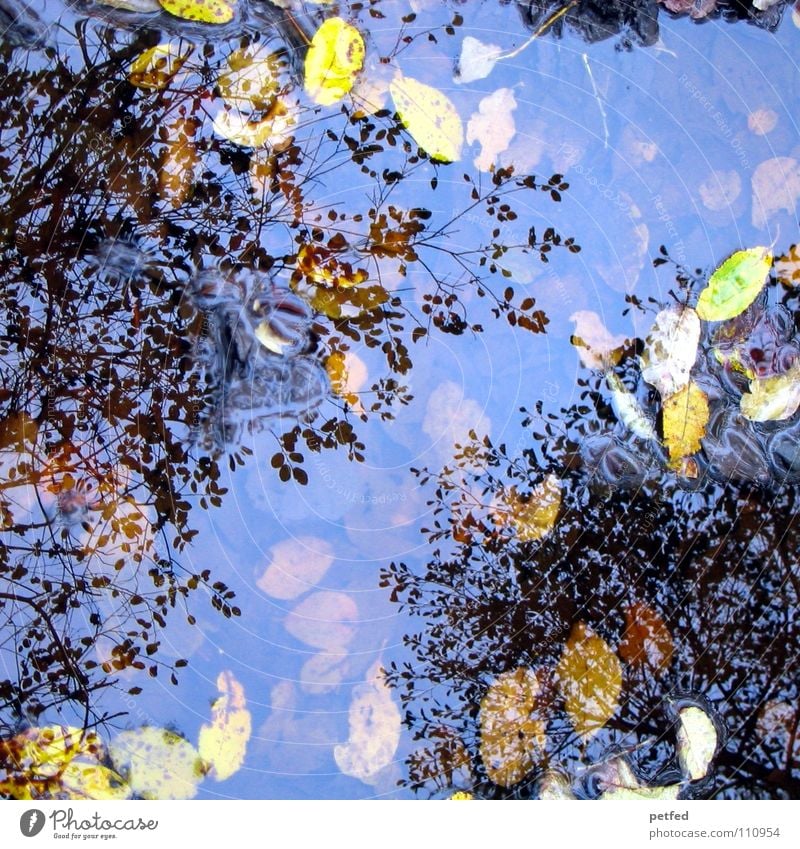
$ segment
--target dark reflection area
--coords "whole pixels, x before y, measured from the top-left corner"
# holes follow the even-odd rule
[[[525,436],[513,446],[473,434],[441,471],[417,470],[416,475],[431,494],[432,519],[423,530],[432,554],[422,571],[395,561],[380,577],[393,599],[422,626],[404,637],[414,661],[392,666],[391,681],[400,694],[418,746],[408,761],[408,786],[423,794],[468,790],[480,797],[537,797],[548,770],[566,775],[579,795],[598,796],[591,777],[616,754],[626,754],[643,786],[661,786],[676,781],[675,705],[685,698],[700,700],[719,722],[723,740],[708,778],[685,784],[681,797],[796,798],[800,795],[798,669],[800,574],[797,567],[797,420],[753,424],[734,414],[741,394],[740,375],[711,354],[725,324],[702,340],[694,376],[710,393],[712,415],[695,470],[687,474],[670,472],[661,447],[630,433],[613,410],[607,382],[597,374],[580,377],[577,402],[555,414],[541,405],[522,410]],[[619,699],[608,722],[590,736],[577,734],[560,680],[559,661],[577,626],[600,636],[619,659],[622,673]],[[533,753],[518,781],[497,782],[484,760],[483,704],[493,681],[524,667],[538,681],[536,697],[521,710],[519,737],[540,723],[547,742]],[[769,368],[764,352],[793,344],[798,297],[773,280],[764,296],[726,330],[740,341],[737,351],[754,353],[760,367]],[[561,500],[553,530],[541,536],[535,522],[543,490],[557,481]],[[618,369],[646,409],[658,407],[622,359]],[[682,302],[699,279],[684,273],[672,297]],[[592,687],[602,695],[604,678],[586,661]],[[632,299],[636,309],[656,311]]]
[[[569,10],[552,25],[552,35],[559,36],[566,30],[591,43],[613,38],[620,49],[630,49],[633,45],[652,46],[657,43],[660,35],[659,15],[686,16],[698,22],[719,18],[729,22],[743,21],[771,31],[777,27],[788,3],[781,0],[754,3],[749,0],[613,0],[606,2],[599,0],[577,0],[565,3],[560,0],[514,0],[519,8],[523,22],[534,31],[566,5]]]
[[[265,439],[276,481],[305,484],[307,451],[340,450],[360,462],[368,450],[357,434],[360,420],[388,418],[412,397],[407,385],[415,351],[423,351],[429,334],[477,334],[493,319],[534,334],[545,332],[548,319],[532,297],[520,298],[508,284],[504,257],[547,263],[550,251],[579,252],[574,239],[546,226],[526,227],[523,242],[509,245],[500,228],[519,217],[514,203],[557,203],[569,186],[559,174],[543,179],[499,169],[488,175],[439,182],[440,167],[416,148],[387,107],[369,113],[353,102],[325,112],[303,98],[296,51],[281,27],[230,30],[212,45],[197,37],[178,83],[155,90],[130,83],[132,61],[172,32],[142,26],[126,31],[100,19],[77,17],[72,31],[63,22],[49,34],[59,42],[34,54],[6,45],[0,54],[2,298],[0,389],[0,505],[4,530],[0,550],[0,736],[55,720],[92,727],[115,719],[103,710],[100,693],[130,666],[173,680],[185,660],[163,660],[160,637],[169,616],[195,623],[197,590],[224,617],[239,616],[233,593],[211,568],[188,572],[181,563],[196,534],[191,512],[220,505],[227,492],[219,483],[223,464],[234,470],[252,459],[254,441]],[[280,87],[258,111],[267,115],[279,96],[296,110],[296,121],[280,143],[250,146],[215,133],[219,77],[232,50],[266,46],[279,69]],[[356,397],[345,388],[339,363],[357,343],[382,353],[386,371]],[[326,180],[339,170],[344,201],[332,203]],[[477,232],[464,249],[459,233],[467,224]],[[433,202],[420,204],[420,185]]]

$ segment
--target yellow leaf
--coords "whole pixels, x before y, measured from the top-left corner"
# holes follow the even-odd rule
[[[473,794],[466,791],[455,791],[449,798],[449,800],[473,800],[474,798]]]
[[[182,737],[168,730],[154,727],[143,727],[138,729],[120,733],[109,746],[109,755],[116,770],[125,777],[133,792],[146,799],[156,800],[171,799],[190,799],[196,795],[198,785],[203,776],[203,762],[194,746]]]
[[[52,725],[39,728],[31,728],[14,736],[9,740],[0,740],[0,761],[13,764],[19,773],[33,779],[51,778],[61,773],[71,760],[81,755],[87,755],[93,758],[102,754],[102,745],[98,736],[93,732],[86,732],[76,727]]]
[[[359,31],[340,17],[326,19],[314,35],[305,58],[305,90],[314,101],[322,105],[330,105],[340,100],[352,89],[358,72],[362,69],[365,53],[364,41]]]
[[[709,406],[706,394],[692,381],[683,389],[663,401],[663,417],[664,441],[670,455],[669,466],[674,469],[682,469],[684,460],[700,450],[702,438],[705,434],[709,416]]]
[[[345,774],[356,778],[366,783],[371,783],[378,773],[392,762],[400,741],[401,715],[391,696],[391,692],[385,681],[383,670],[377,663],[368,671],[366,683],[358,685],[355,689],[349,711],[349,737],[347,743],[334,746],[334,757],[338,767]]]
[[[222,97],[228,105],[239,108],[251,107],[260,110],[268,110],[280,91],[280,75],[284,68],[286,60],[283,54],[270,50],[267,44],[257,44],[236,50],[227,57],[227,69],[220,73],[217,82]]]
[[[772,253],[768,247],[762,246],[736,252],[718,267],[711,276],[706,287],[700,294],[697,305],[697,313],[701,319],[708,321],[718,321],[730,319],[738,315],[751,305],[763,288],[766,282],[773,259]]]
[[[589,738],[604,726],[617,709],[622,680],[622,672],[619,660],[602,638],[595,634],[582,622],[577,622],[573,628],[556,669],[557,678],[569,717],[577,733],[584,738]]]
[[[398,75],[390,85],[390,91],[399,119],[417,143],[431,159],[443,162],[452,162],[460,159],[464,133],[461,119],[453,103],[441,91],[409,77]]]
[[[164,89],[185,63],[193,50],[193,46],[180,41],[172,41],[157,45],[145,51],[137,57],[132,64],[129,73],[129,80],[132,85],[147,90],[159,90]]]
[[[536,765],[546,745],[545,723],[535,716],[540,685],[535,673],[527,667],[519,667],[499,675],[491,684],[480,705],[480,752],[483,763],[490,780],[502,787],[509,787],[521,781]]]
[[[198,744],[199,755],[210,767],[210,775],[218,781],[224,781],[239,770],[244,760],[248,741],[252,732],[251,716],[246,707],[246,700],[243,688],[230,671],[222,671],[217,678],[217,687],[220,693],[212,708],[211,723],[202,725],[199,733]]]
[[[73,760],[65,769],[60,777],[60,788],[72,799],[110,800],[115,801],[129,799],[132,795],[132,790],[119,774],[100,763],[88,763],[81,760]]]
[[[158,0],[162,8],[174,16],[187,20],[213,24],[223,24],[233,20],[234,12],[232,5],[224,0]]]
[[[699,780],[705,777],[717,750],[718,736],[716,726],[705,711],[694,705],[679,710],[679,725],[677,733],[677,752],[679,762],[686,776],[691,780]]]
[[[502,499],[503,506],[497,508],[502,524],[507,519],[515,529],[517,537],[521,542],[537,541],[546,537],[552,530],[556,522],[561,503],[561,487],[559,479],[553,474],[549,474],[533,490],[527,499],[523,500],[518,493],[516,487],[511,487]]]
[[[740,402],[741,413],[748,419],[754,421],[782,421],[792,417],[800,406],[800,366],[795,365],[784,374],[767,378],[756,378],[750,381],[749,392],[743,393]]]

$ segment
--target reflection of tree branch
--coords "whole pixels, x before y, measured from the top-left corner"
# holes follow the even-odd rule
[[[64,644],[47,611],[32,597],[0,592],[0,599],[26,604],[35,610],[44,622],[63,658],[65,664],[71,676],[77,685],[84,707],[84,727],[88,727],[91,708],[87,677],[75,664],[72,655]]]

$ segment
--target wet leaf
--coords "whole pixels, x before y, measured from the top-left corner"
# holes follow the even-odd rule
[[[718,267],[711,276],[706,287],[700,294],[697,305],[697,313],[701,319],[708,321],[720,321],[732,318],[743,312],[755,299],[761,291],[768,277],[773,258],[770,248],[761,246],[736,252]]]
[[[191,54],[193,46],[181,40],[168,42],[157,45],[143,52],[132,64],[129,71],[129,80],[132,85],[147,90],[163,90],[183,66]]]
[[[477,141],[481,146],[481,153],[473,162],[480,171],[490,171],[495,163],[498,155],[507,149],[516,131],[513,112],[518,105],[511,88],[501,88],[481,100],[478,112],[473,113],[467,125],[466,136],[467,143],[471,144]]]
[[[195,21],[212,24],[223,24],[233,20],[234,10],[232,5],[224,0],[158,0],[162,8],[176,17],[186,20]]]
[[[618,648],[620,656],[631,666],[647,669],[656,674],[663,673],[670,665],[674,649],[673,641],[670,632],[659,613],[642,602],[637,602],[625,610],[626,621],[624,634]]]
[[[659,801],[677,799],[682,784],[676,784],[661,786],[650,786],[639,782],[625,758],[616,758],[606,763],[598,773],[599,779],[598,784],[603,790],[598,800],[627,801],[636,800]]]
[[[573,627],[556,669],[556,675],[567,713],[576,732],[583,738],[589,738],[602,728],[616,711],[622,683],[622,672],[619,660],[604,640],[592,632],[583,622],[577,622]]]
[[[713,722],[706,712],[697,706],[690,706],[680,710],[678,715],[679,725],[677,732],[677,748],[678,760],[682,770],[689,780],[699,780],[705,777],[716,752],[718,740],[717,730]]]
[[[358,616],[358,608],[352,597],[344,593],[329,591],[318,591],[307,597],[296,606],[287,616],[284,622],[287,631],[294,637],[307,645],[329,651],[341,650],[349,644],[355,635]]]
[[[267,44],[257,44],[235,50],[226,58],[227,68],[220,73],[217,82],[223,100],[230,106],[241,109],[251,107],[257,110],[267,110],[272,105],[280,90],[279,76],[285,63],[282,54],[270,50]]]
[[[797,201],[800,196],[800,162],[790,157],[775,157],[760,163],[756,168],[751,179],[752,191],[752,223],[755,228],[765,228],[771,218],[781,211],[785,211],[793,218]]]
[[[449,798],[449,800],[473,800],[474,798],[473,794],[466,791],[455,791]]]
[[[62,791],[68,794],[71,799],[83,799],[116,801],[128,799],[133,795],[130,787],[118,773],[99,763],[88,763],[80,759],[76,759],[67,765],[60,777],[60,787]]]
[[[292,101],[278,98],[266,116],[257,121],[252,121],[249,116],[233,109],[220,109],[213,122],[214,131],[219,135],[240,146],[258,148],[268,145],[275,150],[281,151],[291,142],[297,120],[296,104]]]
[[[663,401],[663,417],[664,443],[668,450],[670,468],[678,470],[684,467],[684,460],[700,450],[701,440],[705,434],[709,416],[709,408],[708,399],[704,391],[692,381],[683,389]]]
[[[101,4],[115,8],[138,13],[150,13],[159,12],[162,8],[158,0],[100,0]]]
[[[800,406],[800,365],[794,365],[786,374],[765,378],[755,378],[750,381],[749,391],[742,394],[740,405],[742,414],[751,421],[781,421],[791,418]]]
[[[460,159],[464,134],[461,119],[454,105],[442,92],[415,79],[398,74],[390,85],[390,91],[398,117],[415,141],[427,154],[431,159],[443,162],[452,162]]]
[[[326,19],[314,35],[305,58],[305,91],[317,103],[323,105],[331,105],[342,99],[353,87],[357,74],[362,70],[365,53],[364,41],[359,31],[340,17]]]
[[[608,331],[599,315],[592,311],[583,310],[574,312],[569,319],[575,323],[575,331],[570,341],[577,348],[582,364],[588,368],[594,369],[605,370],[618,363],[625,347],[630,344],[630,340],[622,335],[613,335]]]
[[[80,756],[87,756],[94,760],[102,756],[103,748],[100,740],[96,733],[69,726],[52,725],[38,728],[30,728],[9,739],[0,739],[0,761],[13,764],[18,773],[32,779],[43,779],[52,778],[60,774],[73,759]]]
[[[523,542],[538,541],[549,535],[556,523],[561,504],[561,485],[557,475],[549,474],[534,488],[527,499],[520,498],[515,487],[511,487],[503,500],[505,509],[509,512],[509,519],[515,530],[518,539]]]
[[[257,581],[258,588],[272,598],[284,600],[293,599],[313,588],[320,582],[334,561],[334,550],[326,540],[307,536],[302,536],[281,541],[271,548],[269,564],[263,574]]]
[[[652,422],[642,409],[637,399],[624,385],[618,376],[609,370],[606,374],[606,381],[612,393],[612,403],[617,416],[622,423],[637,436],[643,439],[658,439]]]
[[[493,680],[481,702],[479,719],[480,727],[480,752],[483,763],[490,780],[502,787],[509,787],[524,779],[537,764],[546,744],[545,723],[534,715],[540,690],[540,684],[534,672],[525,666],[503,673]]]
[[[377,664],[371,668],[366,677],[366,682],[355,687],[349,711],[349,737],[347,743],[334,746],[334,757],[337,765],[343,773],[370,784],[378,773],[392,762],[400,742],[401,718],[400,711],[392,698],[390,689],[386,684],[383,669]]]
[[[501,58],[503,51],[498,45],[485,43],[471,36],[466,36],[463,41],[455,75],[456,81],[460,83],[468,83],[487,77],[493,70],[497,61]]]
[[[235,774],[242,766],[252,729],[250,712],[247,710],[244,689],[230,671],[222,671],[217,678],[217,685],[220,695],[213,705],[212,710],[211,723],[202,725],[198,739],[198,754],[210,768],[210,775],[218,781],[223,781]]]
[[[667,398],[689,385],[691,371],[696,360],[701,328],[697,313],[692,308],[672,307],[659,312],[645,342],[644,350],[641,356],[641,373],[644,380],[658,389],[662,399]]]
[[[197,786],[203,777],[203,762],[194,746],[182,737],[168,730],[154,727],[144,727],[134,730],[121,732],[109,745],[109,755],[116,770],[125,777],[133,792],[147,800],[192,799],[197,793]]]
[[[572,783],[567,775],[555,769],[549,769],[544,772],[539,780],[538,788],[538,798],[541,800],[572,800],[576,798],[572,790]]]

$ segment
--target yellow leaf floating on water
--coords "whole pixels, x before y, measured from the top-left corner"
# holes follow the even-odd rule
[[[73,799],[109,800],[114,801],[128,799],[133,795],[130,787],[121,777],[118,773],[99,763],[88,763],[80,759],[76,759],[67,765],[60,777],[60,788]]]
[[[538,541],[546,537],[552,530],[555,525],[561,504],[561,485],[557,476],[550,474],[534,488],[527,500],[523,500],[517,492],[516,487],[511,487],[503,499],[503,507],[499,508],[501,520],[505,518],[503,514],[507,512],[507,518],[515,529],[517,537],[522,542]]]
[[[390,91],[399,119],[419,146],[424,150],[431,159],[443,162],[453,162],[460,158],[464,135],[462,121],[454,105],[444,93],[415,79],[398,74],[390,86]]]
[[[750,306],[761,291],[766,282],[773,259],[770,248],[762,246],[736,252],[718,267],[711,276],[706,287],[700,294],[697,305],[697,313],[701,319],[708,321],[723,321],[737,316]]]
[[[565,702],[566,711],[576,732],[584,738],[589,738],[604,726],[617,709],[622,681],[622,672],[619,660],[604,640],[593,632],[582,622],[578,622],[572,629],[556,669],[556,674],[560,690]]]
[[[473,800],[474,798],[473,794],[466,791],[455,791],[449,798],[449,800]]]
[[[754,421],[781,421],[792,417],[800,406],[800,366],[794,366],[784,374],[767,378],[757,378],[750,381],[749,391],[743,394],[740,401],[740,407],[743,415],[748,419]]]
[[[359,31],[340,17],[326,19],[314,35],[305,58],[305,90],[314,101],[321,105],[331,105],[339,101],[352,89],[357,75],[362,68],[365,54],[365,47],[363,39]]]
[[[214,24],[222,24],[230,22],[233,18],[234,12],[232,5],[224,0],[157,0],[163,9],[176,17],[186,20]]]
[[[664,441],[669,453],[669,467],[678,470],[684,467],[684,461],[700,450],[702,438],[705,434],[709,416],[709,406],[706,394],[692,381],[685,388],[664,400],[663,405],[663,419]]]
[[[490,780],[502,787],[509,787],[521,781],[536,765],[546,743],[544,722],[534,716],[541,685],[534,672],[525,666],[513,670],[503,673],[493,680],[480,704],[480,754]]]
[[[117,773],[100,763],[105,753],[99,738],[94,732],[85,732],[78,728],[63,726],[47,726],[40,728],[31,728],[10,739],[0,741],[0,761],[6,768],[7,778],[0,777],[0,793],[19,799],[31,799],[33,787],[38,798],[60,798],[104,800],[130,798],[131,790]]]
[[[603,791],[598,800],[626,801],[639,800],[651,801],[658,800],[676,800],[681,789],[681,784],[677,783],[672,785],[652,786],[640,783],[625,758],[616,758],[606,763],[598,775],[599,779],[598,784]]]
[[[193,50],[193,46],[180,41],[172,41],[157,45],[145,51],[134,60],[129,71],[129,80],[132,85],[147,90],[163,90],[183,66]]]
[[[218,76],[217,83],[223,99],[228,105],[240,108],[268,109],[280,91],[280,74],[287,62],[282,54],[271,50],[267,44],[257,44],[235,50],[226,58],[227,68]]]
[[[366,682],[355,687],[349,711],[349,737],[347,743],[334,746],[334,757],[337,765],[343,773],[369,784],[375,779],[379,772],[392,762],[400,742],[401,714],[385,681],[383,669],[376,663],[367,674]]]
[[[677,732],[677,751],[679,764],[688,778],[693,781],[702,779],[707,775],[709,767],[716,753],[718,740],[717,728],[706,712],[699,707],[690,706],[679,710],[679,726]]]
[[[114,767],[125,777],[133,792],[146,799],[156,800],[193,798],[197,792],[197,787],[203,776],[203,762],[194,746],[182,737],[168,730],[154,727],[144,727],[134,730],[121,732],[109,746],[109,754]]]
[[[217,685],[220,695],[212,707],[211,723],[202,725],[198,739],[198,752],[203,761],[210,766],[210,775],[218,781],[224,781],[239,770],[245,758],[247,746],[252,730],[251,715],[246,706],[246,700],[243,688],[230,671],[222,671],[217,678]]]

